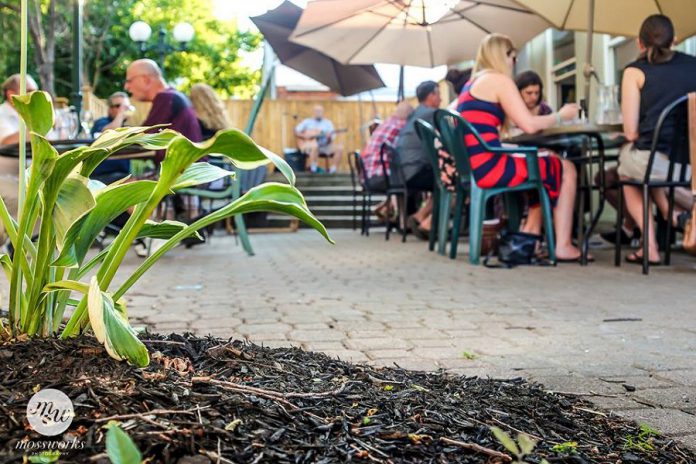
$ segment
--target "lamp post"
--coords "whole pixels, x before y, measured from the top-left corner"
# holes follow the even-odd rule
[[[78,122],[80,120],[82,105],[82,84],[83,62],[83,46],[82,42],[83,36],[83,6],[84,0],[74,0],[73,9],[73,41],[72,92],[70,96],[71,103],[76,113]]]
[[[139,48],[142,53],[153,51],[157,52],[158,56],[158,63],[164,74],[164,61],[167,54],[176,51],[181,51],[185,50],[188,43],[193,39],[195,31],[191,24],[184,22],[177,24],[173,30],[173,38],[178,43],[178,47],[173,46],[166,41],[167,32],[165,28],[161,25],[158,31],[158,38],[156,44],[148,45],[146,43],[150,38],[152,34],[152,29],[145,21],[136,21],[129,27],[129,35],[132,40],[139,44]]]

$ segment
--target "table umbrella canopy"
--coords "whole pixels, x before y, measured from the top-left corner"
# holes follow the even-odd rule
[[[456,63],[474,58],[482,38],[492,32],[499,32],[510,36],[516,45],[520,46],[550,26],[548,22],[512,0],[489,0],[485,1],[451,0],[315,0],[308,4],[291,38],[293,42],[319,50],[343,63],[352,64],[383,63],[429,67]]]
[[[286,0],[277,8],[262,15],[251,18],[275,52],[281,63],[306,75],[327,86],[332,90],[342,95],[347,96],[385,86],[374,66],[368,66],[344,65],[318,51],[290,42],[288,38],[299,20],[303,10],[294,4]]]
[[[692,0],[542,0],[516,0],[521,4],[536,12],[545,18],[557,28],[567,30],[586,31],[590,29],[589,18],[592,17],[592,28],[594,32],[633,37],[637,36],[641,25],[644,19],[653,14],[663,14],[670,17],[674,25],[677,38],[682,40],[696,34],[696,2]]]

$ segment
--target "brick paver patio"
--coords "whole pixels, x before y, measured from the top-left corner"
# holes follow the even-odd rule
[[[385,243],[382,233],[366,238],[351,230],[333,230],[336,247],[323,242],[317,234],[306,230],[293,234],[253,235],[257,256],[247,258],[231,237],[215,236],[209,244],[190,250],[179,247],[159,262],[129,294],[129,312],[136,325],[146,324],[159,332],[184,331],[247,339],[272,347],[294,345],[356,362],[429,370],[443,368],[460,374],[499,377],[525,377],[542,383],[552,390],[584,394],[598,405],[638,421],[645,422],[696,448],[696,261],[679,255],[671,268],[654,268],[649,277],[641,276],[639,266],[612,267],[610,251],[593,250],[598,259],[588,267],[566,264],[556,268],[530,267],[507,270],[469,266],[464,249],[456,262],[427,251],[427,245],[413,238],[403,245],[397,238]],[[126,267],[138,265],[139,259],[130,255]]]

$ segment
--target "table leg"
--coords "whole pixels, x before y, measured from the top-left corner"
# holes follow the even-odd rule
[[[578,242],[581,253],[580,265],[587,265],[586,235],[585,230],[585,216],[584,212],[585,202],[586,179],[585,170],[585,164],[591,162],[591,155],[588,141],[586,137],[583,137],[581,148],[581,161],[579,165],[578,180],[578,192],[576,193],[578,197],[577,206],[577,220]]]
[[[587,254],[589,250],[589,240],[603,212],[605,201],[605,153],[603,141],[600,134],[591,134],[590,137],[594,138],[597,144],[598,162],[599,176],[597,189],[599,194],[597,209],[596,213],[592,214],[592,207],[590,207],[590,222],[585,233],[585,240],[582,251],[583,255],[583,264],[587,264]],[[592,171],[590,167],[590,186],[593,178],[591,176]],[[592,165],[592,158],[590,158],[590,166]],[[590,196],[593,189],[590,187]],[[590,200],[590,206],[592,203],[590,198]]]

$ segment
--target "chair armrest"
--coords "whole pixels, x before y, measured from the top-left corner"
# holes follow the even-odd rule
[[[538,147],[502,147],[500,148],[487,148],[487,152],[488,151],[492,153],[509,154],[513,153],[526,154],[524,155],[531,154],[538,154]]]

